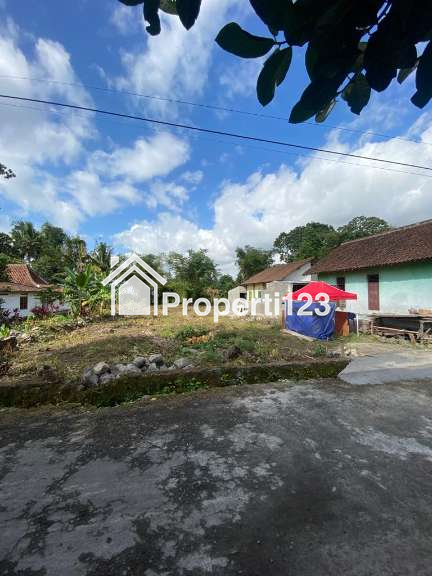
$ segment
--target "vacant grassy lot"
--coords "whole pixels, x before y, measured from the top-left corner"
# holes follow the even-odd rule
[[[132,361],[136,356],[161,352],[168,364],[181,356],[190,356],[193,364],[197,366],[212,366],[224,364],[244,365],[312,358],[326,355],[328,350],[341,346],[336,342],[326,344],[304,341],[281,333],[279,324],[265,320],[252,320],[222,317],[216,325],[211,317],[198,317],[192,313],[184,318],[179,310],[171,310],[169,316],[147,317],[107,317],[83,324],[61,317],[36,322],[26,327],[32,339],[19,345],[19,349],[9,359],[9,369],[0,379],[0,383],[21,382],[46,377],[48,367],[66,382],[78,381],[84,369],[100,361],[112,363]]]

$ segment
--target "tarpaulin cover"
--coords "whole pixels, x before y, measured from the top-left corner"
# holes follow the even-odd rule
[[[357,294],[344,291],[323,281],[314,281],[294,292],[286,294],[283,298],[283,300],[291,299],[294,300],[299,300],[299,296],[306,293],[310,295],[315,302],[317,295],[322,294],[327,294],[330,301],[357,300]]]
[[[294,331],[304,335],[323,340],[327,340],[333,336],[335,329],[335,311],[336,305],[332,303],[328,304],[330,310],[327,315],[321,316],[316,313],[317,310],[324,310],[324,306],[318,302],[309,303],[306,307],[304,302],[292,301],[292,315],[288,315],[288,306],[286,306],[287,310],[285,321],[285,325],[286,329]],[[303,305],[303,311],[312,311],[312,316],[299,315],[298,312]]]

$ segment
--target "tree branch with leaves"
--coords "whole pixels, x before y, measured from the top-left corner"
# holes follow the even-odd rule
[[[236,23],[232,22],[223,27],[215,41],[226,51],[243,58],[257,58],[269,55],[257,79],[257,98],[264,107],[273,100],[277,87],[281,85],[287,76],[295,49],[305,47],[305,66],[310,82],[291,111],[289,119],[291,123],[300,123],[314,117],[317,122],[324,122],[339,99],[343,99],[353,113],[359,114],[368,103],[373,90],[379,92],[385,91],[396,77],[400,84],[416,70],[416,90],[410,101],[421,109],[432,99],[432,2],[425,0],[317,0],[250,0],[251,5],[259,19],[266,25],[270,33],[269,37],[258,36],[245,31]],[[147,32],[155,36],[161,32],[159,10],[178,17],[188,31],[193,26],[200,12],[201,0],[118,0],[129,6],[143,5],[144,18],[148,23]],[[426,41],[426,46],[420,55],[419,50]]]

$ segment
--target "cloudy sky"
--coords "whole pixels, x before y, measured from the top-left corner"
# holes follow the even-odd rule
[[[28,219],[39,225],[47,221],[83,235],[91,245],[101,239],[115,245],[117,251],[134,250],[144,253],[205,248],[224,271],[233,271],[234,248],[243,244],[270,248],[277,234],[312,220],[339,225],[357,215],[376,215],[397,226],[432,217],[432,179],[420,170],[383,166],[371,161],[339,160],[322,153],[311,156],[291,149],[160,127],[149,124],[0,99],[0,160],[15,170],[18,178],[0,183],[0,229],[6,231],[16,219]],[[261,62],[242,61],[225,53],[212,41],[222,25],[234,19],[252,32],[266,34],[247,4],[229,0],[204,0],[199,22],[188,34],[175,17],[164,17],[162,34],[152,39],[144,31],[140,8],[127,8],[115,0],[40,1],[0,0],[0,93],[77,104],[250,135],[423,165],[432,165],[432,123],[429,109],[421,113],[408,102],[415,88],[411,78],[401,87],[395,82],[387,93],[375,96],[360,118],[352,116],[340,102],[325,125],[291,126],[285,119],[306,83],[301,50],[295,55],[291,69],[274,102],[263,110],[255,99],[255,83]],[[217,110],[184,102],[240,111]]]

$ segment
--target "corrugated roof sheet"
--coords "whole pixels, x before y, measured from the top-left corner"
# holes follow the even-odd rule
[[[279,281],[283,280],[290,274],[294,272],[306,264],[310,262],[310,259],[304,259],[291,262],[284,264],[280,264],[272,266],[254,275],[242,283],[245,285],[250,284],[262,283],[266,283],[274,281]]]

